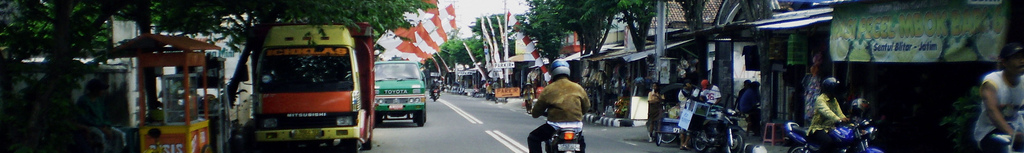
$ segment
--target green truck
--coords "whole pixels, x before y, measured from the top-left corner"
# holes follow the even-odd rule
[[[425,83],[425,76],[422,72],[422,64],[412,61],[377,61],[374,66],[375,74],[375,88],[377,97],[375,99],[377,106],[375,107],[376,115],[376,122],[380,123],[386,120],[407,120],[411,119],[418,126],[422,127],[426,121],[426,105],[427,95],[429,91]]]

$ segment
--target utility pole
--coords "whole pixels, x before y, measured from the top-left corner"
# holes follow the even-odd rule
[[[663,56],[666,48],[665,43],[666,39],[665,35],[666,30],[665,30],[667,22],[666,21],[666,1],[657,1],[657,16],[656,36],[656,42],[655,59],[654,57],[655,64],[655,68],[658,70],[663,66],[658,60]],[[660,74],[663,72],[659,71],[658,72],[659,74],[656,79],[661,80],[662,75],[671,75],[669,74]],[[637,47],[643,47],[642,45]],[[668,83],[666,82],[660,82],[663,83]]]

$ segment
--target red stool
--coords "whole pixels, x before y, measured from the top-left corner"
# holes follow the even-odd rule
[[[773,123],[766,123],[762,133],[763,137],[762,145],[765,143],[769,143],[774,146],[777,143],[784,143],[784,139],[776,134],[776,125],[780,125],[781,124]]]

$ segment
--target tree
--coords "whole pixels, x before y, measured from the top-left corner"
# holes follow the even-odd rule
[[[633,43],[635,47],[636,45],[638,50],[643,50],[647,42],[646,38],[650,29],[652,20],[656,14],[656,4],[659,0],[620,0],[617,7],[618,7],[622,15],[622,17],[619,21],[626,23],[630,31],[629,35],[633,38],[633,42],[626,42],[629,43]]]
[[[17,15],[10,24],[2,25],[0,33],[0,46],[7,47],[3,51],[9,55],[0,59],[0,73],[2,77],[3,99],[2,116],[4,139],[8,140],[3,149],[20,152],[29,152],[37,150],[41,152],[63,152],[70,139],[73,115],[71,91],[76,88],[78,78],[91,67],[73,59],[77,57],[91,57],[102,53],[97,51],[109,49],[104,29],[107,28],[106,21],[117,12],[122,10],[127,2],[122,0],[69,1],[65,0],[43,1],[15,0]],[[38,64],[24,63],[20,61],[35,57],[45,57],[45,62]],[[25,83],[28,88],[14,90],[13,82]]]
[[[483,43],[481,39],[473,37],[475,38],[461,38],[451,39],[445,43],[441,46],[441,50],[436,54],[441,57],[448,62],[448,66],[454,69],[456,64],[460,64],[464,65],[473,66],[473,62],[468,53],[466,49],[467,45],[472,52],[473,52],[473,58],[480,62],[484,58],[483,51]],[[465,43],[466,45],[462,44]]]
[[[234,50],[241,50],[242,54],[237,67],[243,67],[250,54],[256,49],[260,47],[260,43],[246,43],[255,36],[253,32],[257,24],[278,23],[338,24],[347,24],[352,27],[357,22],[367,22],[371,24],[376,34],[382,34],[387,30],[399,28],[407,28],[412,25],[404,20],[404,12],[414,12],[418,9],[437,8],[433,5],[419,0],[314,0],[292,1],[262,0],[211,0],[207,1],[199,0],[192,0],[195,2],[184,2],[172,0],[154,0],[155,5],[170,11],[154,11],[154,23],[165,26],[156,28],[160,30],[188,34],[220,33],[232,40],[230,47]],[[239,76],[246,76],[244,71],[236,71],[228,84],[228,91],[234,92],[238,89],[238,84],[246,78]],[[178,23],[200,23],[204,26],[196,26]],[[228,94],[230,100],[235,100],[236,93]],[[206,22],[208,21],[222,21],[220,22]]]
[[[611,24],[617,11],[618,1],[596,0],[581,0],[577,1],[565,0],[530,0],[529,4],[531,8],[528,14],[528,19],[525,23],[523,32],[539,41],[538,48],[541,49],[543,56],[553,60],[557,57],[562,46],[561,41],[570,32],[575,32],[580,43],[583,49],[583,54],[590,54],[599,51]]]
[[[419,0],[315,0],[293,1],[258,0],[187,0],[183,1],[155,0],[132,1],[128,0],[101,0],[81,1],[59,0],[36,1],[28,0],[13,0],[18,15],[11,23],[0,25],[0,47],[6,55],[0,58],[0,85],[3,100],[0,117],[0,127],[8,143],[0,143],[0,148],[18,152],[67,152],[66,145],[70,142],[72,114],[75,110],[72,104],[71,93],[82,77],[97,65],[78,62],[75,58],[94,57],[102,63],[111,48],[107,22],[113,17],[139,21],[145,33],[152,22],[159,32],[184,35],[209,34],[219,33],[234,40],[231,47],[236,48],[254,43],[247,43],[256,24],[267,23],[300,23],[321,24],[330,23],[353,24],[357,22],[369,22],[378,34],[385,30],[409,26],[402,16],[405,12],[413,12],[417,9],[436,7]],[[23,63],[22,60],[45,56],[45,62],[38,64]],[[244,46],[242,59],[247,59],[248,53],[260,46]],[[24,83],[30,88],[14,90],[14,83]],[[239,78],[232,78],[236,89]]]

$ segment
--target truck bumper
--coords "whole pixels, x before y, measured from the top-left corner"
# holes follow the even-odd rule
[[[398,112],[405,112],[420,111],[425,110],[425,103],[407,103],[405,104],[378,104],[375,110],[377,113]]]
[[[348,139],[359,139],[361,128],[357,127],[336,127],[334,128],[319,128],[297,129],[269,130],[264,130],[256,131],[256,140],[260,142],[281,141],[295,141],[318,140]]]

